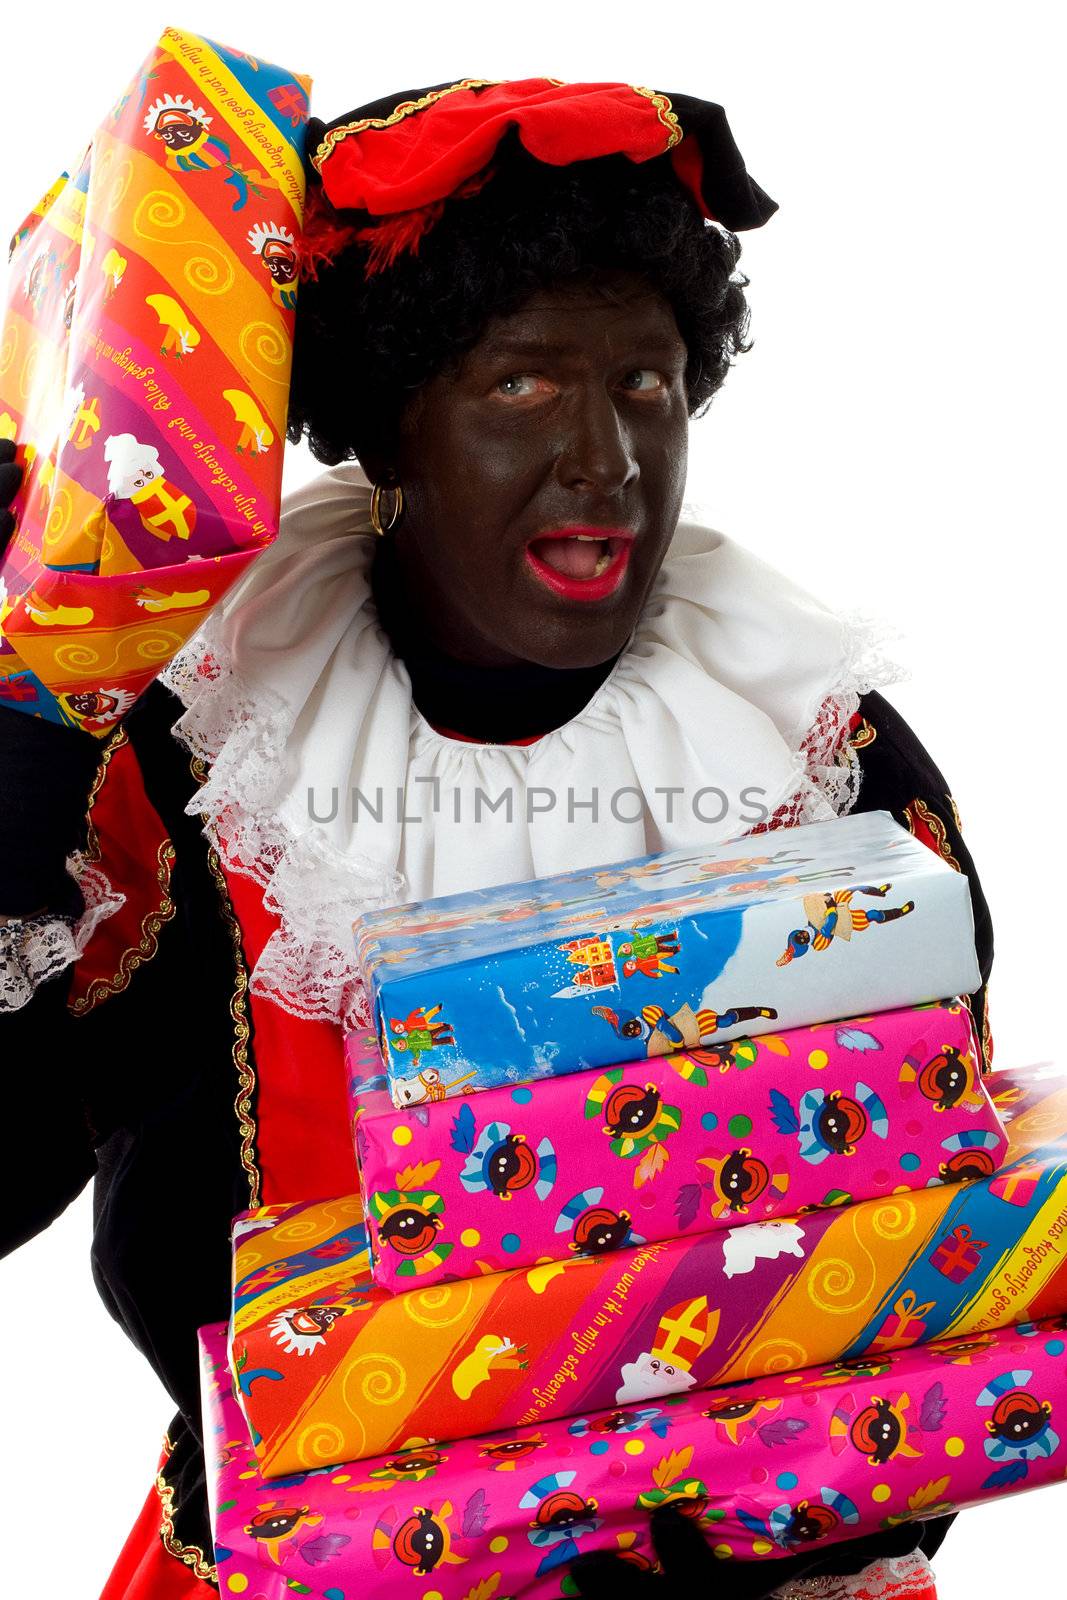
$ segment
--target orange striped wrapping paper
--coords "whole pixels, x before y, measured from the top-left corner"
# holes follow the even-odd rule
[[[15,503],[17,529],[0,564],[0,704],[106,736],[277,531],[304,188],[303,150],[310,80],[175,28],[168,28],[99,126],[83,159],[51,188],[14,235],[0,355],[0,437],[15,439],[25,476]]]

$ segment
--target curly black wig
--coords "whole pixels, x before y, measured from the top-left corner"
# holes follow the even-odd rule
[[[735,354],[748,349],[747,280],[736,270],[741,248],[735,235],[706,222],[663,156],[638,164],[619,154],[554,168],[531,158],[512,133],[498,147],[491,177],[474,196],[446,200],[440,219],[420,241],[417,254],[403,253],[386,271],[365,276],[369,245],[351,242],[300,287],[287,437],[295,444],[306,434],[313,455],[330,466],[351,457],[389,459],[398,439],[404,409],[421,386],[440,372],[455,369],[495,316],[511,314],[539,289],[619,271],[638,272],[669,301],[689,353],[686,375],[690,417],[702,412],[722,384]],[[367,221],[365,214],[337,211],[336,222]],[[320,182],[312,169],[308,191]]]

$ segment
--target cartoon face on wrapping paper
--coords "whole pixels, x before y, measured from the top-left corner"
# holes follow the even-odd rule
[[[622,1435],[637,1432],[665,1416],[659,1407],[647,1407],[634,1410],[617,1410],[591,1418],[578,1418],[569,1424],[568,1432],[575,1437],[583,1437],[588,1434],[601,1435]],[[665,1419],[657,1430],[661,1437],[667,1433],[668,1424]]]
[[[172,151],[187,150],[196,144],[205,134],[212,121],[203,108],[197,106],[187,97],[166,94],[152,105],[144,120],[145,132],[163,143]]]
[[[621,1405],[685,1392],[696,1384],[696,1379],[684,1366],[672,1364],[651,1352],[642,1352],[635,1362],[623,1364],[621,1368],[622,1381],[616,1392],[616,1402]]]
[[[585,1118],[602,1117],[603,1132],[609,1139],[612,1152],[625,1160],[642,1152],[654,1143],[664,1141],[681,1126],[681,1115],[676,1107],[665,1104],[660,1089],[653,1083],[626,1082],[623,1069],[614,1069],[599,1076],[591,1086],[585,1105]]]
[[[514,1471],[519,1463],[540,1449],[545,1448],[547,1442],[539,1433],[532,1436],[501,1441],[482,1448],[479,1453],[492,1470],[503,1472]]]
[[[323,1520],[322,1515],[312,1512],[308,1506],[280,1506],[272,1502],[261,1508],[244,1530],[245,1534],[257,1541],[269,1559],[277,1564],[281,1563],[280,1547],[295,1537],[301,1530],[319,1525]]]
[[[1034,1375],[1032,1370],[1021,1369],[999,1374],[983,1390],[975,1403],[982,1408],[991,1408],[984,1425],[989,1437],[984,1441],[985,1452],[991,1461],[1007,1464],[1006,1470],[1013,1470],[1013,1476],[1024,1477],[1028,1462],[1051,1456],[1059,1447],[1059,1438],[1050,1425],[1051,1403],[1040,1399],[1028,1389]]]
[[[278,1313],[269,1324],[270,1337],[288,1354],[307,1355],[325,1345],[330,1328],[353,1308],[334,1304],[302,1307]]]
[[[157,448],[141,444],[131,432],[110,436],[105,443],[104,455],[108,465],[108,485],[110,493],[120,499],[129,499],[155,479],[163,476]]]
[[[846,1395],[835,1408],[830,1421],[830,1449],[836,1455],[848,1447],[855,1449],[873,1466],[882,1466],[899,1456],[918,1457],[922,1455],[921,1434],[909,1419],[910,1398],[906,1393],[895,1396],[874,1396],[861,1408],[857,1408],[850,1395]],[[931,1413],[928,1419],[934,1432],[940,1428],[939,1400],[932,1390]]]
[[[719,1322],[719,1313],[710,1309],[706,1296],[672,1306],[660,1319],[651,1351],[642,1352],[634,1362],[622,1364],[621,1383],[614,1396],[618,1405],[682,1393],[693,1387],[697,1381],[690,1367],[713,1339]]]
[[[784,1172],[772,1174],[768,1165],[747,1146],[732,1149],[727,1155],[701,1157],[697,1164],[711,1171],[713,1182],[713,1197],[711,1203],[711,1215],[716,1218],[729,1213],[743,1214],[773,1185],[776,1193],[784,1193],[788,1187],[788,1175]]]
[[[427,1446],[421,1448],[415,1447],[388,1460],[367,1475],[374,1485],[393,1485],[405,1481],[420,1482],[434,1476],[439,1468],[447,1463],[448,1455]]]
[[[942,1141],[942,1147],[946,1152],[946,1159],[939,1164],[939,1176],[945,1183],[967,1182],[992,1176],[997,1170],[1000,1147],[996,1138],[991,1133],[974,1130],[964,1130]]]
[[[724,1394],[714,1398],[702,1415],[716,1423],[719,1434],[736,1446],[759,1426],[758,1419],[779,1410],[784,1402],[778,1397],[768,1399],[759,1395]]]
[[[805,1500],[794,1505],[784,1504],[771,1514],[769,1530],[777,1543],[788,1549],[800,1544],[814,1543],[826,1538],[843,1525],[853,1524],[859,1520],[858,1509],[848,1497],[824,1486],[818,1500]]]
[[[545,1475],[531,1486],[519,1501],[519,1510],[535,1512],[529,1526],[528,1539],[534,1549],[545,1552],[536,1568],[538,1577],[567,1563],[579,1552],[578,1540],[595,1532],[601,1523],[596,1515],[598,1503],[596,1499],[585,1496],[572,1486],[578,1476],[575,1471],[567,1470]]]
[[[383,1542],[389,1546],[397,1560],[411,1569],[415,1576],[427,1576],[440,1564],[461,1564],[467,1560],[451,1550],[452,1535],[448,1520],[454,1511],[451,1502],[445,1501],[437,1512],[430,1506],[416,1506],[393,1532],[390,1539],[384,1519],[375,1531],[375,1548],[381,1548]]]
[[[770,1091],[771,1113],[779,1133],[797,1135],[801,1158],[814,1166],[834,1155],[852,1156],[865,1136],[886,1139],[889,1129],[889,1119],[882,1099],[867,1085],[858,1082],[850,1095],[839,1089],[827,1092],[821,1088],[808,1089],[802,1096],[795,1111],[786,1096],[776,1089]]]
[[[963,1101],[973,1099],[976,1105],[981,1103],[979,1097],[974,1095],[976,1064],[970,1053],[961,1053],[957,1047],[949,1045],[944,1047],[924,1065],[916,1079],[921,1093],[933,1103],[935,1111],[944,1111]]]
[[[631,1214],[625,1209],[618,1211],[602,1203],[604,1192],[603,1187],[597,1186],[572,1197],[563,1207],[555,1225],[556,1234],[570,1231],[572,1236],[568,1243],[568,1250],[586,1256],[596,1256],[631,1245],[644,1244],[645,1239],[633,1231]]]
[[[426,1190],[372,1192],[367,1207],[378,1222],[378,1240],[402,1260],[397,1271],[406,1276],[419,1276],[443,1263],[454,1247],[439,1237],[443,1222],[444,1202],[439,1194]]]
[[[804,1238],[804,1229],[796,1222],[770,1220],[748,1224],[728,1230],[723,1242],[724,1274],[727,1278],[751,1272],[759,1259],[775,1260],[785,1253],[802,1259],[804,1252],[801,1242]]]
[[[545,1199],[555,1185],[556,1159],[552,1143],[545,1137],[540,1140],[535,1151],[522,1132],[514,1133],[506,1123],[494,1122],[488,1125],[479,1136],[460,1173],[460,1181],[469,1193],[485,1191],[504,1201],[511,1200],[512,1194],[532,1185],[539,1199]]]

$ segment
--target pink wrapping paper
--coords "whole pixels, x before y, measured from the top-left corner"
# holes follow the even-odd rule
[[[263,1479],[230,1389],[224,1326],[201,1331],[206,1450],[220,1591],[254,1600],[286,1600],[294,1592],[327,1600],[425,1600],[544,1599],[559,1592],[567,1562],[596,1550],[622,1553],[639,1568],[653,1564],[648,1513],[681,1499],[722,1560],[775,1558],[1063,1479],[1067,1465],[1067,1342],[1063,1315],[967,1340],[943,1341],[899,1355],[789,1373],[742,1385],[439,1447],[425,1445],[391,1457],[269,1481]]]
[[[979,1149],[995,1171],[1007,1141],[978,1073],[980,1056],[968,1008],[958,1000],[734,1041],[651,1060],[428,1103],[400,1112],[392,1106],[374,1033],[354,1033],[346,1040],[346,1059],[374,1281],[395,1292],[457,1278],[634,1246],[901,1192],[939,1183]]]

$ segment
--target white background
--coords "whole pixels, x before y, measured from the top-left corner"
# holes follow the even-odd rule
[[[469,76],[623,80],[723,102],[750,170],[782,207],[768,227],[743,241],[756,344],[692,434],[691,492],[715,523],[836,605],[880,613],[904,632],[897,654],[912,679],[889,693],[948,776],[992,908],[998,947],[990,1004],[999,1066],[1055,1057],[1053,995],[1062,994],[1062,879],[1052,865],[1061,788],[1064,301],[1063,32],[1055,4],[1018,7],[908,0],[890,6],[753,1],[743,6],[558,3],[253,4],[248,0],[157,6],[113,0],[105,7],[50,3],[12,8],[2,26],[0,229],[5,237],[83,144],[167,22],[314,75],[316,112],[326,119],[388,92]],[[90,1210],[85,1196],[53,1229],[0,1267],[0,1503],[4,1511],[3,1594],[94,1600],[150,1483],[170,1401],[96,1301],[88,1269]],[[1067,1500],[1061,1488],[964,1514],[937,1563],[941,1600],[962,1600],[1008,1578],[1017,1593],[1051,1594]],[[302,449],[288,462],[289,487],[317,468]]]

